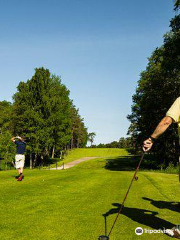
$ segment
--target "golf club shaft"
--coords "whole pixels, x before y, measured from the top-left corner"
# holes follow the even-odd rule
[[[121,212],[124,205],[125,201],[127,197],[133,182],[139,169],[139,168],[144,157],[144,152],[143,152],[139,163],[137,168],[132,179],[129,187],[122,203],[119,211],[115,219],[111,229],[108,235],[108,237],[109,237],[112,231],[119,216]]]
[[[105,237],[107,234],[107,226],[106,215],[105,218]]]

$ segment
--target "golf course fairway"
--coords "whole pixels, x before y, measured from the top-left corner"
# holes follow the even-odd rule
[[[64,161],[69,162],[84,157],[95,156],[100,158],[87,161],[79,164],[67,170],[31,170],[27,169],[24,171],[25,179],[21,182],[17,182],[14,177],[17,174],[15,170],[0,172],[0,204],[1,208],[0,227],[0,239],[7,240],[33,240],[97,240],[99,236],[104,234],[104,216],[106,216],[107,224],[107,230],[109,231],[115,218],[133,176],[133,171],[118,171],[105,168],[108,159],[115,161],[120,161],[121,156],[129,161],[128,153],[122,149],[76,149]],[[162,233],[144,233],[140,236],[135,234],[135,228],[140,227],[147,230],[169,228],[176,224],[180,224],[180,205],[178,204],[180,193],[177,174],[168,174],[155,172],[141,171],[138,174],[139,179],[133,183],[122,213],[119,217],[110,237],[110,240],[141,239],[147,239],[151,240],[160,239],[169,239],[169,237]]]

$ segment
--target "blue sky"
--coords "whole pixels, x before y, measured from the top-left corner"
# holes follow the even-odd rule
[[[129,123],[126,117],[131,112],[132,96],[135,92],[139,78],[140,72],[146,68],[148,58],[154,49],[163,44],[163,36],[169,29],[169,21],[174,16],[173,7],[173,0],[153,0],[149,1],[139,0],[90,0],[33,0],[29,1],[12,0],[0,1],[0,101],[5,100],[11,101],[11,97],[16,91],[16,87],[20,81],[25,81],[31,77],[34,73],[34,68],[43,66],[62,78],[62,82],[68,87],[75,104],[80,110],[80,115],[85,118],[85,123],[90,132],[96,132],[96,136],[95,143],[105,143],[117,140],[121,137],[126,135]]]

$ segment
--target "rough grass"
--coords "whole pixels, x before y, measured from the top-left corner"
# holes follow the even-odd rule
[[[62,171],[34,170],[25,170],[25,178],[23,182],[18,182],[14,179],[15,171],[7,171],[0,172],[0,203],[1,207],[0,230],[0,239],[9,240],[17,239],[20,240],[30,240],[34,239],[41,240],[88,240],[97,239],[99,235],[104,234],[104,219],[103,214],[107,219],[107,226],[109,230],[118,211],[133,175],[133,171],[118,171],[104,168],[107,160],[104,158],[100,158],[82,163],[70,169]],[[151,240],[160,239],[170,239],[162,233],[151,234],[145,233],[139,237],[135,233],[135,228],[140,227],[150,229],[157,229],[165,227],[171,227],[175,224],[180,223],[179,212],[180,207],[178,204],[180,193],[178,183],[178,176],[174,174],[143,172],[138,172],[139,180],[134,182],[124,207],[123,213],[119,218],[110,238],[110,240],[132,239],[147,239]],[[77,156],[80,158],[81,153],[76,151],[76,156],[71,155],[71,159],[75,160]],[[113,159],[115,159],[114,153],[112,150]],[[107,152],[102,150],[101,154]],[[109,157],[109,151],[106,156]]]

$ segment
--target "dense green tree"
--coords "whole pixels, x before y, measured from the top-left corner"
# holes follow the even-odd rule
[[[71,138],[71,127],[72,123],[71,114],[71,101],[69,97],[69,90],[67,90],[66,86],[61,83],[61,81],[60,77],[53,75],[52,78],[52,82],[50,90],[50,112],[47,123],[50,133],[51,144],[50,145],[52,148],[52,157],[53,159],[55,153],[60,155],[60,150],[62,150],[69,142]]]
[[[10,139],[12,138],[12,113],[13,107],[11,103],[6,101],[2,101],[1,103],[0,101],[0,157],[5,159],[6,161],[14,159],[15,149]]]
[[[179,10],[180,6],[180,0],[175,0],[174,9],[175,11]]]
[[[12,104],[9,102],[5,101],[1,101],[0,104],[0,132],[1,136],[4,132],[8,131],[12,131],[12,126],[11,122],[12,114]]]
[[[94,145],[91,147],[96,148],[106,148],[106,144],[101,143],[97,145]]]
[[[49,129],[47,125],[47,121],[49,117],[50,111],[49,92],[51,81],[50,74],[49,70],[45,70],[44,68],[35,69],[35,73],[31,80],[28,80],[25,84],[24,82],[20,82],[17,88],[17,93],[13,96],[14,102],[14,129],[15,133],[20,135],[24,135],[32,140],[29,143],[29,148],[30,152],[34,152],[36,155],[40,153],[42,160],[46,154],[47,156],[48,151],[48,147],[51,142],[50,134]]]
[[[133,97],[132,113],[128,117],[131,123],[128,133],[132,135],[133,142],[135,143],[136,149],[142,145],[142,141],[151,135],[152,132],[158,123],[165,115],[167,111],[176,98],[179,97],[180,91],[180,28],[180,16],[176,15],[171,21],[170,25],[171,29],[164,37],[164,44],[155,50],[149,60],[148,65],[145,71],[141,73],[141,75],[136,92]],[[158,139],[153,150],[156,156],[159,160],[159,162],[164,161],[168,162],[171,158],[176,162],[178,154],[178,141],[177,126],[173,125]]]
[[[105,144],[105,147],[108,148],[119,148],[119,142],[117,141],[113,141],[113,142]]]
[[[133,147],[132,143],[132,139],[130,137],[126,137],[128,138],[121,137],[119,141],[114,141],[110,143],[103,144],[101,143],[97,145],[92,145],[93,148],[131,148]]]
[[[71,149],[75,147],[75,148],[84,147],[86,146],[88,137],[87,129],[84,124],[84,120],[79,114],[79,109],[75,109],[77,108],[72,104],[71,109],[71,118],[72,122],[71,129],[71,138],[70,145]]]
[[[72,108],[72,102],[69,97],[69,90],[61,82],[61,78],[55,75],[51,75],[48,69],[40,68],[36,69],[33,77],[25,83],[24,82],[20,82],[17,88],[17,93],[13,96],[14,101],[13,108],[14,109],[13,124],[14,134],[25,135],[29,140],[27,151],[31,155],[35,155],[35,163],[38,157],[40,157],[42,161],[46,158],[50,156],[53,158],[60,155],[61,150],[67,148],[73,135],[73,147],[85,146],[87,139],[87,130],[84,125],[83,121],[74,105]]]
[[[119,148],[129,148],[133,147],[132,143],[132,139],[129,137],[126,138],[122,137],[121,137],[118,144],[119,144]]]

